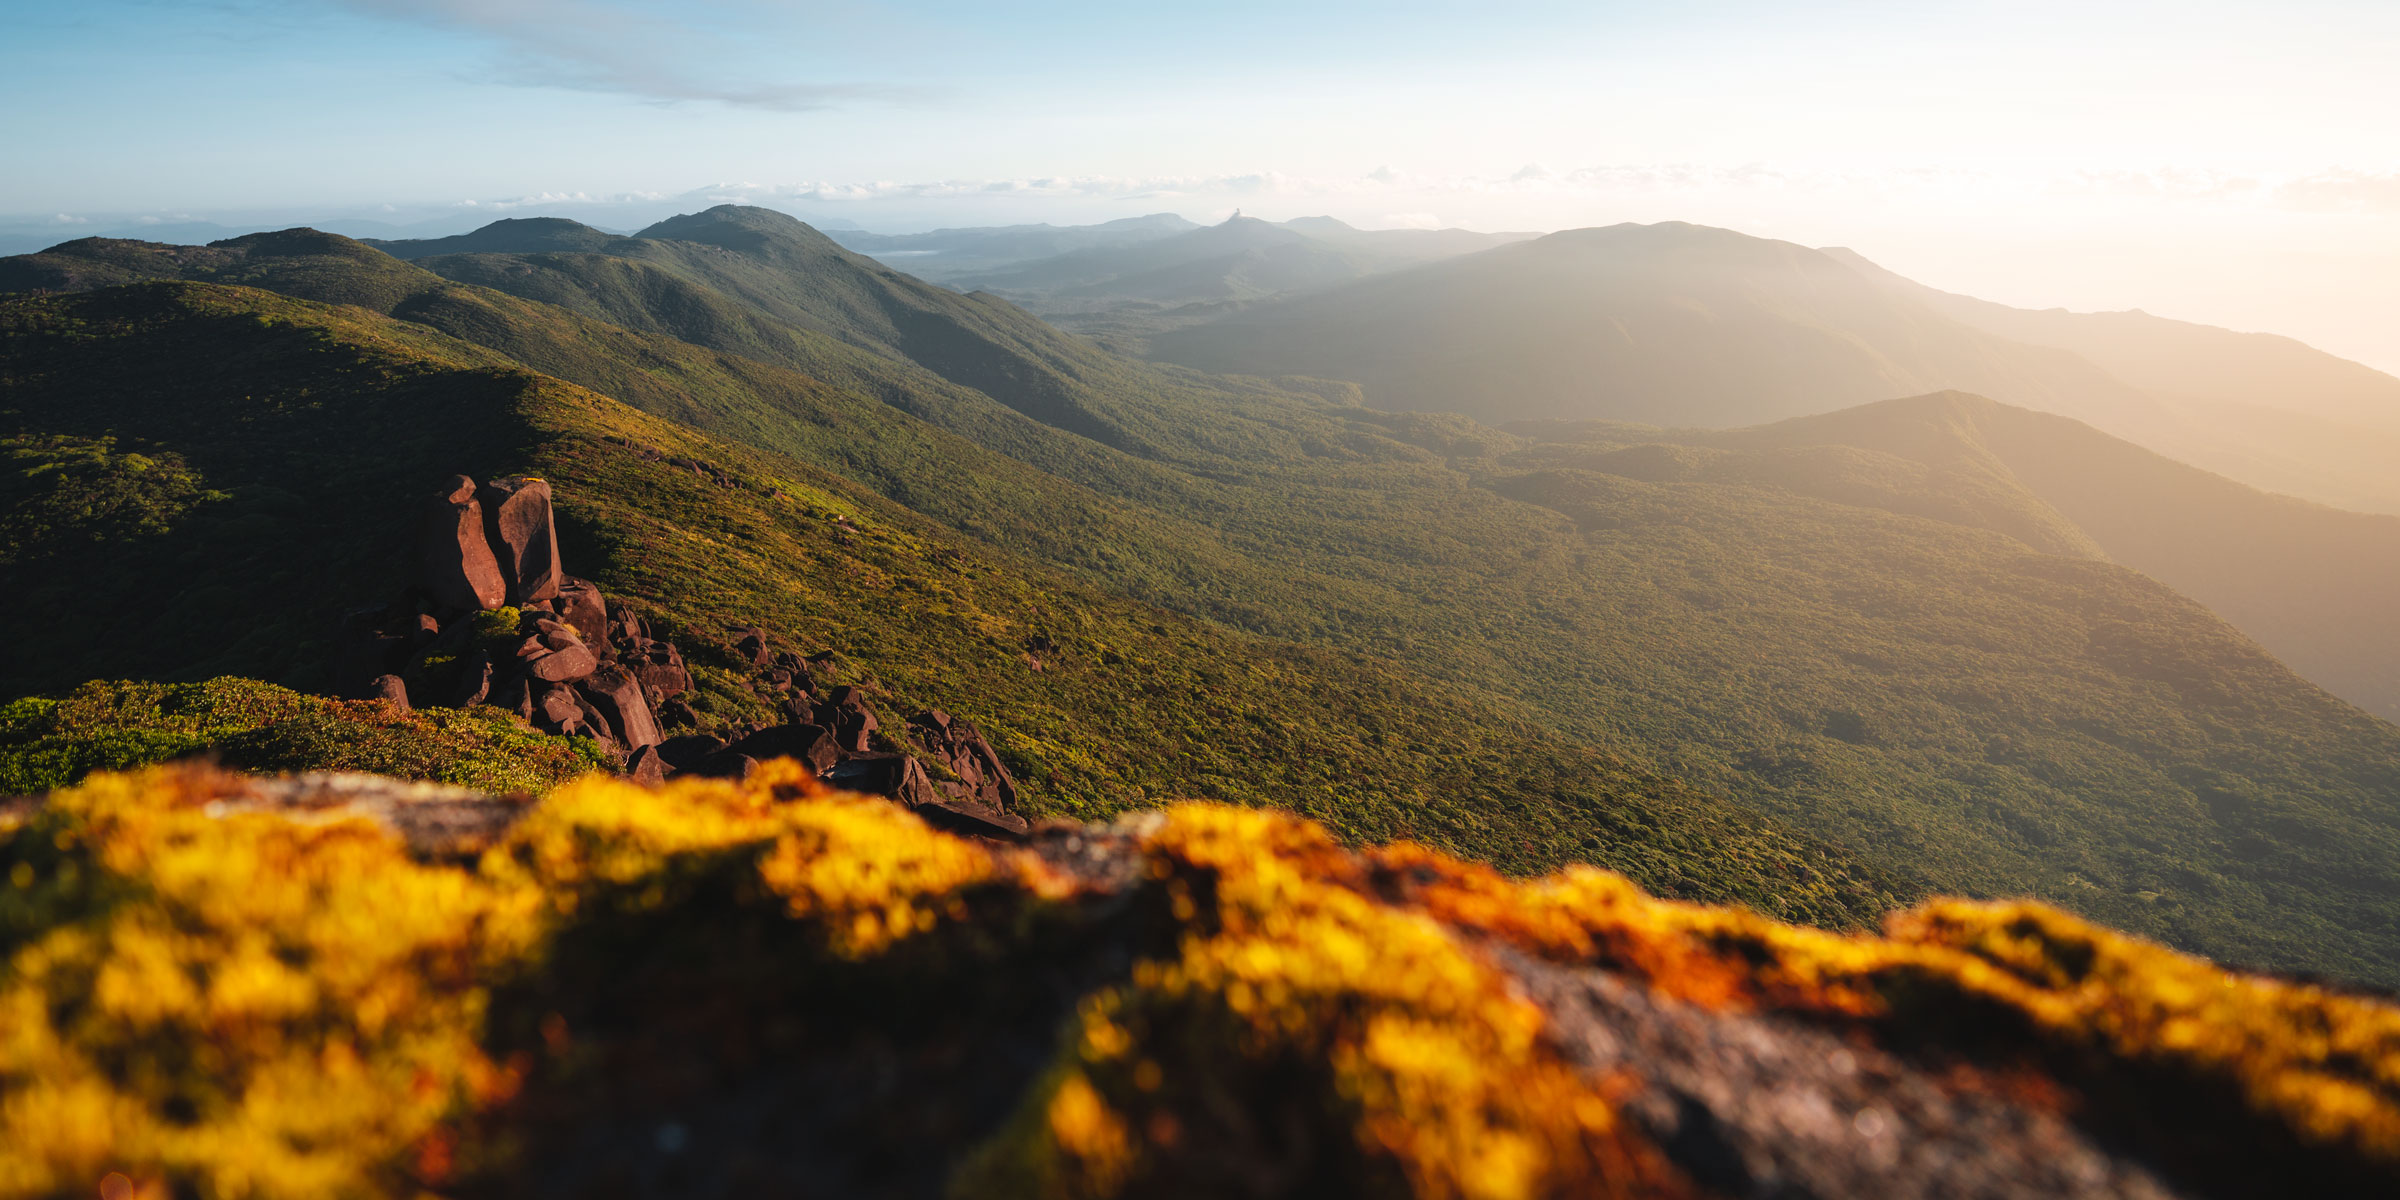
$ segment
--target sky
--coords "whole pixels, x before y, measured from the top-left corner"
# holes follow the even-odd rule
[[[1360,225],[1547,230],[1629,221],[1690,220],[1813,245],[1842,245],[1930,285],[2030,307],[2128,308],[2295,338],[2400,373],[2400,4],[2392,0],[1752,3],[1242,1],[1190,5],[742,0],[0,0],[0,242],[13,251],[90,233],[314,224],[365,234],[450,233],[503,215],[567,215],[618,229],[730,199],[883,231],[1034,221],[1070,224],[1168,210],[1199,220],[1331,214]]]

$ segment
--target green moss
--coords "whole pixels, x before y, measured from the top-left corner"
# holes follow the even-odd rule
[[[59,699],[21,699],[0,710],[0,794],[20,794],[67,786],[96,770],[122,769],[206,753],[232,767],[269,772],[347,770],[440,781],[495,792],[535,792],[584,771],[606,768],[609,761],[591,740],[555,738],[526,728],[511,714],[489,708],[399,713],[375,703],[330,701],[251,680],[225,678],[192,684],[93,681]]]

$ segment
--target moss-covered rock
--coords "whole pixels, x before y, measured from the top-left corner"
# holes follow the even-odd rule
[[[1895,918],[1880,937],[1789,927],[1747,912],[1652,899],[1617,876],[1585,868],[1522,882],[1406,844],[1353,852],[1316,825],[1274,812],[1190,804],[1101,826],[1058,825],[1009,850],[940,835],[885,802],[828,793],[794,763],[772,762],[744,783],[692,779],[654,790],[592,775],[527,805],[419,785],[257,779],[190,767],[108,775],[0,813],[0,1195],[81,1193],[108,1172],[191,1196],[586,1194],[1751,1196],[1771,1184],[1802,1194],[1899,1196],[2376,1194],[2400,1185],[2400,1010],[2383,1000],[2221,969],[2035,905],[1939,901]]]

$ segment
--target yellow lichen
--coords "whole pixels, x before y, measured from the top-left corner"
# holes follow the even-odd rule
[[[1609,1106],[1539,1039],[1543,1019],[1499,974],[1426,915],[1378,904],[1356,889],[1356,862],[1315,825],[1268,812],[1194,804],[1176,807],[1143,844],[1187,929],[1175,959],[1138,964],[1131,983],[1086,1005],[1066,1077],[1151,1135],[1131,1164],[1093,1162],[1050,1124],[1020,1122],[1012,1135],[1024,1144],[989,1154],[962,1193],[984,1189],[1071,1196],[1135,1194],[1182,1174],[1181,1142],[1198,1143],[1197,1152],[1246,1135],[1241,1129],[1196,1129],[1247,1103],[1246,1085],[1292,1068],[1323,1073],[1330,1095],[1288,1098],[1321,1111],[1300,1116],[1348,1125],[1362,1155],[1381,1163],[1417,1196],[1484,1200],[1554,1194],[1628,1194],[1653,1168],[1617,1137]],[[1122,1191],[1099,1181],[1131,1180]]]
[[[933,924],[950,895],[992,872],[988,853],[932,832],[885,802],[827,795],[798,766],[777,762],[742,784],[693,780],[655,791],[597,776],[567,784],[535,808],[473,867],[413,861],[396,836],[364,819],[295,821],[264,812],[213,812],[210,804],[236,782],[210,771],[167,768],[94,778],[52,798],[39,818],[0,834],[0,858],[39,848],[52,860],[0,903],[31,907],[41,895],[81,889],[32,919],[44,926],[0,962],[0,1197],[89,1192],[105,1173],[172,1180],[210,1197],[403,1194],[443,1157],[421,1152],[447,1119],[507,1097],[516,1069],[489,1056],[481,1043],[490,986],[533,967],[542,945],[574,919],[593,889],[643,890],[689,863],[729,853],[753,853],[761,889],[784,898],[795,918],[819,922],[836,951],[865,956]]]
[[[1311,1170],[1346,1189],[1464,1198],[1685,1195],[1689,1185],[1616,1114],[1611,1087],[1560,1057],[1540,1010],[1515,991],[1491,947],[1619,972],[1694,1005],[1796,1014],[1872,1034],[1934,1027],[1948,1013],[2014,1014],[1981,1023],[1962,1056],[2061,1064],[2063,1089],[2113,1071],[2151,1090],[2193,1081],[2231,1095],[2228,1137],[2273,1128],[2368,1171],[2400,1172],[2400,1008],[2319,988],[2239,975],[2031,904],[1937,901],[1893,919],[1882,937],[1786,927],[1749,912],[1654,900],[1616,876],[1582,867],[1523,882],[1407,844],[1351,853],[1314,824],[1270,812],[1192,804],[1132,825],[1134,893],[1094,904],[1113,924],[1075,925],[1087,887],[1035,859],[940,835],[886,802],[824,792],[798,764],[770,763],[745,782],[576,780],[533,806],[474,863],[419,861],[389,832],[360,817],[297,820],[217,802],[239,783],[200,768],[98,776],[0,831],[0,1197],[114,1192],[232,1197],[404,1195],[443,1184],[485,1116],[502,1113],[533,1067],[498,1050],[486,1023],[502,987],[540,975],[567,934],[683,902],[700,879],[767,920],[794,922],[813,986],[834,987],[861,963],[986,963],[1037,927],[1113,938],[1140,927],[1144,958],[1085,998],[1016,1114],[957,1177],[961,1194],[1095,1197],[1203,1190],[1212,1170],[1251,1170],[1246,1187]],[[977,955],[943,958],[944,929],[967,929]],[[541,1036],[562,1054],[570,1033],[545,1021]],[[1319,1153],[1278,1158],[1298,1139]]]

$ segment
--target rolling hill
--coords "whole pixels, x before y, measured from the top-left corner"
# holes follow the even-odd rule
[[[1111,356],[995,300],[928,288],[772,218],[734,210],[677,219],[611,252],[421,259],[558,296],[556,304],[442,279],[344,240],[292,232],[192,273],[376,311],[375,338],[449,338],[685,424],[719,462],[762,452],[820,473],[819,491],[865,498],[970,552],[1061,574],[1059,585],[1179,613],[1213,636],[1265,637],[1433,688],[1478,713],[1436,721],[1472,746],[1490,721],[1523,720],[1528,743],[1589,747],[1849,846],[1878,877],[1979,894],[2032,893],[2214,955],[2381,979],[2400,976],[2400,950],[2389,936],[2400,831],[2400,732],[2313,687],[2198,603],[2096,553],[2098,540],[2007,479],[1951,480],[1899,455],[1850,449],[1861,494],[1813,495],[1761,480],[1687,476],[1677,464],[1739,453],[1709,446],[1611,446],[1498,431],[1463,418],[1377,411],[1346,398],[1157,369]],[[1195,730],[1183,748],[1104,753],[1108,723],[1153,723],[1164,697],[1213,694],[1220,685],[1199,678],[1126,693],[1106,723],[1047,723],[1034,743],[1083,805],[1131,803],[1125,782],[1218,794],[1229,786],[1177,764],[1212,735]],[[1479,853],[1503,853],[1473,822],[1547,811],[1541,833],[1508,852],[1538,862],[1572,854],[1583,802],[1523,806],[1546,787],[1543,772],[1495,767],[1455,818]],[[870,586],[845,607],[776,600],[793,581],[743,585],[777,624],[829,641],[956,605],[939,590]],[[655,528],[668,498],[642,477],[571,472],[533,464],[585,484],[609,515],[588,528]],[[763,571],[790,543],[696,499],[675,524],[716,529]],[[640,597],[730,569],[699,559],[654,574],[623,558],[608,583]],[[1124,661],[1205,660],[1132,622],[1098,640]],[[1409,745],[1408,726],[1383,712],[1352,718],[1332,745]],[[65,246],[45,258],[92,256],[173,265],[172,251]],[[861,385],[811,375],[793,364],[830,345]],[[758,359],[626,325],[753,340]],[[1867,501],[1913,487],[1950,506],[1931,515]],[[1394,801],[1375,821],[1336,815],[1358,834],[1389,827],[1414,801]],[[190,339],[158,360],[240,362]],[[1006,729],[1011,708],[950,702]],[[11,280],[61,268],[39,260],[0,266]],[[1641,845],[1681,837],[1669,822],[1631,839]],[[133,340],[88,365],[147,356]],[[988,686],[964,667],[943,686]],[[691,543],[661,531],[650,552]]]
[[[2014,308],[1926,287],[1890,273],[1847,250],[1827,249],[1870,279],[1968,326],[2021,343],[2069,351],[2164,401],[2177,420],[2147,429],[2140,440],[2172,458],[2202,463],[2263,488],[2362,511],[2400,513],[2400,486],[2388,469],[2400,432],[2400,379],[2274,334],[2244,333],[2158,317],[2138,311],[2089,313]]]
[[[1164,361],[1220,372],[1357,381],[1378,407],[1466,413],[1484,420],[1595,419],[1680,427],[1730,427],[1764,423],[1899,396],[1954,389],[2076,418],[2126,439],[2261,488],[2372,511],[2400,512],[2400,480],[2384,466],[2400,457],[2400,382],[2289,343],[2143,319],[2016,313],[1912,285],[1847,255],[1682,223],[1575,230],[1245,308],[1203,323],[1156,332],[1145,351]]]
[[[1551,446],[1525,453],[1542,464],[1571,462],[1630,477],[1747,483],[2003,533],[2050,553],[2122,563],[2203,602],[2306,676],[2385,720],[2400,720],[2400,627],[2388,599],[2400,591],[2400,517],[2351,512],[2268,493],[2172,460],[2069,419],[1959,393],[1940,393],[1733,431],[1665,430],[1609,424],[1523,426]]]
[[[849,483],[791,460],[715,440],[416,325],[244,288],[155,282],[73,296],[0,300],[0,359],[12,420],[40,445],[137,435],[149,456],[170,456],[222,493],[162,515],[162,528],[92,539],[70,524],[0,566],[22,620],[49,636],[9,664],[11,693],[97,673],[185,679],[233,673],[310,686],[320,680],[339,613],[397,588],[410,518],[422,490],[454,471],[536,473],[557,489],[568,555],[691,647],[702,710],[723,721],[758,716],[727,629],[761,623],[784,645],[830,653],[829,677],[871,688],[888,712],[943,706],[975,717],[1013,762],[1040,812],[1103,815],[1158,797],[1198,793],[1259,802],[1321,791],[1329,818],[1361,838],[1408,834],[1528,867],[1566,853],[1605,856],[1603,830],[1623,828],[1625,867],[1659,881],[1839,922],[1872,914],[1884,895],[1834,867],[1839,852],[1587,747],[1564,746],[1500,707],[1356,659],[1244,635],[1131,602],[973,545]],[[708,461],[739,488],[673,461]],[[1036,634],[1050,648],[1036,665],[1021,650]],[[230,370],[187,372],[175,362],[231,363]]]

